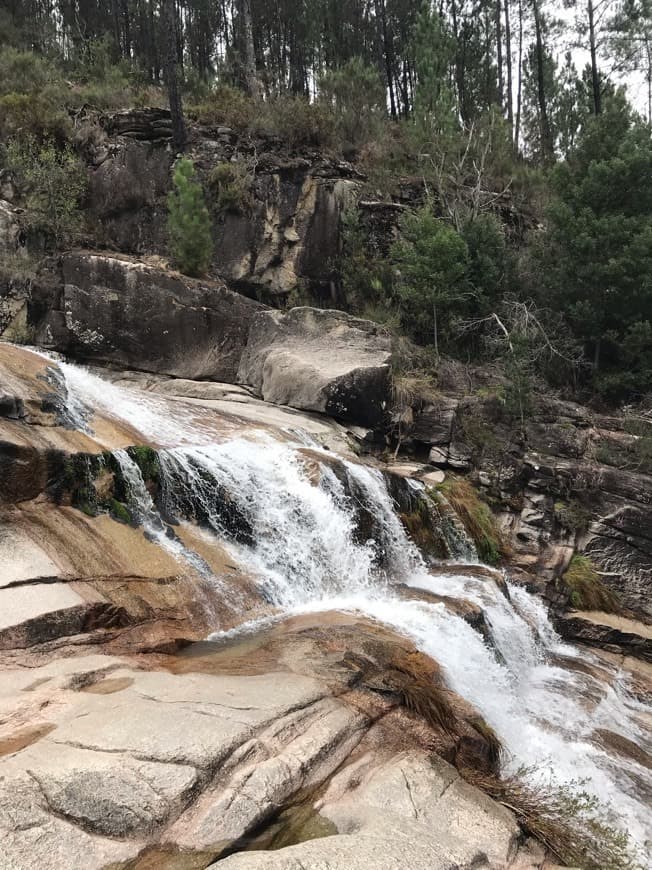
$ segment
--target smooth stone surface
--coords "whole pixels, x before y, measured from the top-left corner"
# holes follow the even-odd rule
[[[389,335],[377,324],[336,311],[302,307],[285,312],[262,311],[254,318],[238,372],[238,382],[252,387],[265,401],[318,412],[365,426],[380,427],[386,422],[390,399],[390,381],[391,341]]]

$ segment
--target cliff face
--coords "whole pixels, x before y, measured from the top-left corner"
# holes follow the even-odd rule
[[[652,618],[651,590],[652,582],[652,464],[648,450],[652,433],[652,422],[641,416],[625,419],[601,415],[579,405],[544,394],[533,397],[531,410],[522,425],[511,420],[501,400],[500,382],[487,383],[486,372],[475,372],[473,387],[450,378],[444,389],[446,394],[415,409],[404,436],[406,448],[448,474],[464,476],[471,480],[494,510],[510,548],[509,563],[530,575],[554,602],[564,604],[564,592],[556,581],[567,569],[575,553],[586,555],[595,565],[601,582],[618,597],[621,607],[647,622]],[[635,430],[640,434],[632,435],[624,429]]]
[[[214,226],[213,272],[246,294],[269,300],[304,287],[317,298],[330,299],[332,292],[332,262],[338,251],[338,225],[341,211],[356,192],[360,176],[352,165],[314,152],[291,153],[274,139],[249,139],[223,126],[212,129],[193,129],[187,155],[193,160],[206,188]],[[167,254],[166,199],[174,156],[164,135],[166,113],[145,109],[104,118],[85,147],[90,170],[88,213],[93,243],[134,255]]]

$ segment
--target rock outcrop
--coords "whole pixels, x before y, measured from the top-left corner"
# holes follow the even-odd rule
[[[587,612],[571,611],[556,620],[561,636],[573,641],[585,643],[613,652],[622,652],[626,655],[631,655],[652,663],[652,626],[618,615],[593,611]]]
[[[150,657],[151,671],[123,658],[95,654],[3,671],[0,736],[0,830],[3,836],[3,866],[20,868],[38,863],[56,870],[82,865],[92,870],[129,862],[165,868],[184,856],[200,869],[221,856],[226,866],[243,867],[323,866],[326,859],[332,867],[388,867],[388,857],[430,870],[464,862],[474,866],[482,855],[486,868],[537,868],[528,849],[519,848],[519,829],[512,814],[463,781],[455,768],[442,759],[430,760],[428,748],[451,739],[399,707],[385,694],[357,683],[341,658],[372,647],[377,657],[416,654],[385,629],[339,617],[327,632],[305,624],[276,628],[241,649],[236,640],[229,648],[190,647],[185,655]],[[248,852],[226,858],[253,837],[262,849],[281,832],[291,846],[272,853]]]
[[[306,290],[311,298],[332,302],[336,293],[332,263],[338,252],[340,215],[350,200],[356,195],[360,176],[351,164],[310,152],[306,155],[291,153],[277,139],[240,135],[226,126],[191,128],[187,154],[194,162],[205,185],[213,215],[214,235],[213,269],[220,277],[249,294],[266,297],[285,296],[295,290]],[[94,243],[134,255],[167,254],[166,202],[174,156],[169,146],[171,123],[167,109],[136,109],[87,118],[87,126],[78,137],[90,168],[90,179],[87,209]],[[215,180],[215,170],[238,180],[238,196],[220,197]]]
[[[442,384],[442,396],[418,407],[404,443],[418,453],[428,452],[428,462],[447,473],[468,475],[492,503],[512,552],[511,563],[550,582],[564,573],[574,552],[586,553],[596,565],[602,582],[617,595],[623,607],[648,620],[652,617],[652,530],[650,508],[652,501],[652,466],[646,452],[652,430],[633,436],[617,430],[622,421],[601,417],[576,404],[544,395],[532,398],[532,408],[523,424],[509,416],[501,399],[501,382],[483,382],[476,372],[468,371],[467,378]],[[646,427],[642,417],[638,427]]]
[[[20,250],[24,244],[24,239],[19,217],[19,212],[7,201],[0,199],[0,253],[7,254],[14,254]]]
[[[255,314],[263,310],[263,306],[216,283],[193,280],[153,265],[120,256],[81,252],[64,255],[61,262],[62,286],[41,320],[34,324],[40,343],[74,355],[81,359],[189,378],[234,381],[251,322]]]
[[[253,321],[238,373],[238,382],[249,385],[266,401],[327,414],[341,420],[351,421],[373,428],[382,428],[387,419],[390,394],[391,340],[379,325],[337,311],[306,308],[297,308],[285,313],[273,311],[259,312]]]

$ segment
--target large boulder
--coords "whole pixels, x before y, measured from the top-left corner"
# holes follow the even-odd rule
[[[40,342],[70,353],[78,358],[186,378],[234,381],[251,322],[255,314],[265,309],[260,303],[228,290],[221,284],[190,279],[165,269],[129,258],[74,251],[62,258],[63,287],[55,304],[46,314],[38,329]]]
[[[285,313],[270,310],[259,312],[252,321],[248,342],[242,357],[238,373],[238,381],[251,386],[266,401],[327,414],[339,419],[374,428],[381,428],[386,421],[391,385],[391,341],[389,335],[377,324],[336,311],[301,307]]]

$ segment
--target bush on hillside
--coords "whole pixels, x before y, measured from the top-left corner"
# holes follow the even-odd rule
[[[42,236],[46,246],[60,248],[72,242],[82,229],[83,221],[80,204],[88,185],[87,169],[69,145],[60,149],[51,139],[40,142],[33,136],[22,140],[12,139],[6,147],[7,165],[15,175],[23,192],[26,211],[26,223],[31,232]]]
[[[365,143],[377,135],[386,111],[386,100],[385,89],[376,68],[365,65],[361,58],[355,56],[340,67],[325,74],[319,81],[320,101],[326,104],[334,113],[337,130],[340,141],[355,146]]]
[[[442,336],[447,336],[452,317],[463,310],[466,301],[471,294],[467,282],[468,258],[468,248],[464,240],[451,225],[435,217],[428,204],[417,211],[406,213],[400,223],[401,237],[392,247],[391,255],[397,271],[396,293],[400,304],[402,322],[409,334],[421,343],[431,343],[438,347]]]
[[[67,87],[58,69],[47,59],[34,53],[13,48],[5,48],[0,51],[0,138],[4,139],[15,136],[51,139],[61,142],[65,141],[71,130],[70,120],[65,107]]]

